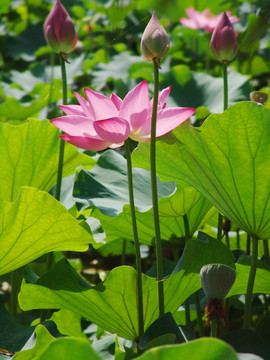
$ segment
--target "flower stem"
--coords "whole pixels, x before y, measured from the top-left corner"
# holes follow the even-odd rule
[[[223,63],[223,105],[224,103],[223,110],[225,111],[228,107],[228,83],[227,68],[227,64]]]
[[[250,236],[251,235],[247,234],[246,247],[246,255],[250,255]]]
[[[55,199],[60,201],[61,192],[62,176],[64,157],[64,153],[65,141],[61,139],[60,142],[59,154],[58,167],[57,179],[55,195]],[[65,62],[61,55],[59,55],[61,68],[62,80],[62,92],[63,104],[66,105],[67,103],[67,82],[66,73]]]
[[[62,178],[62,174],[64,157],[64,153],[65,141],[61,139],[60,138],[59,156],[58,161],[57,182],[56,180],[55,199],[59,201],[60,201],[61,190]],[[61,67],[62,81],[62,101],[65,106],[67,103],[67,84],[66,75],[65,62],[61,55],[59,54],[60,63]],[[48,270],[52,267],[53,263],[53,254],[52,252],[47,255],[47,259],[46,270]]]
[[[221,241],[222,237],[222,230],[223,220],[223,216],[220,212],[218,215],[218,227],[217,236],[217,240]]]
[[[225,111],[228,107],[228,89],[227,70],[227,64],[223,63],[222,66],[223,64],[223,110]],[[221,241],[222,235],[222,229],[223,219],[223,215],[219,213],[218,220],[218,228],[217,239]]]
[[[212,320],[211,321],[211,329],[210,336],[213,337],[217,337],[217,331],[218,325],[218,321],[216,316],[213,316]]]
[[[230,240],[228,232],[227,231],[225,236],[226,242],[226,244],[229,249],[230,249]]]
[[[190,309],[190,298],[187,298],[185,301],[185,316],[186,326],[191,328],[191,324]]]
[[[252,296],[256,272],[257,259],[258,255],[258,239],[254,238],[252,239],[253,245],[251,260],[251,264],[248,281],[245,304],[244,317],[244,323],[243,328],[246,329],[250,327],[251,325]]]
[[[236,233],[237,245],[237,249],[240,249],[240,236],[239,231],[238,229]]]
[[[133,186],[132,169],[131,154],[129,142],[129,138],[125,142],[125,149],[127,164],[128,183],[129,197],[130,207],[132,222],[134,242],[136,254],[136,259],[137,281],[137,292],[138,310],[139,338],[143,335],[144,329],[143,303],[142,277],[141,262],[140,245],[139,241],[136,221],[136,217],[134,199]]]
[[[59,154],[58,161],[58,165],[57,178],[56,185],[55,196],[54,196],[56,200],[60,201],[61,192],[62,178],[64,155],[65,141],[61,139],[60,140]],[[66,73],[65,62],[61,54],[59,54],[59,58],[60,62],[62,78],[62,101],[64,105],[67,105],[67,82]],[[54,261],[53,260],[53,252],[51,252],[47,254],[46,270],[48,271],[52,266]],[[48,310],[43,310],[41,311],[40,320],[43,321],[50,316],[50,311]]]
[[[157,268],[158,291],[159,307],[159,316],[162,316],[164,313],[164,299],[163,276],[163,269],[162,248],[160,234],[159,214],[158,205],[157,185],[156,174],[156,131],[157,109],[158,102],[159,80],[159,73],[158,62],[154,59],[153,63],[154,67],[154,87],[153,106],[152,110],[151,133],[150,155],[151,175],[152,201],[153,205],[153,210],[155,233],[156,256]]]
[[[204,330],[202,318],[201,311],[201,307],[200,302],[199,293],[197,290],[194,294],[195,302],[197,317],[197,322],[199,334],[200,337],[203,337],[204,335]]]
[[[186,213],[185,215],[183,215],[184,226],[185,230],[185,241],[188,241],[190,238],[190,232],[189,221]]]

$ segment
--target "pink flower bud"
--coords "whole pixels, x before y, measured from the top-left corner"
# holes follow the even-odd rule
[[[225,11],[222,15],[219,21],[214,30],[210,43],[210,47],[214,56],[222,62],[226,64],[230,62],[234,58],[236,54],[238,49],[238,45],[236,39],[236,34],[230,21]]]
[[[159,60],[160,59],[165,56],[169,48],[169,41],[168,36],[155,14],[153,14],[149,22],[144,31],[141,41],[141,49],[144,59],[149,62],[155,59]]]
[[[69,15],[62,4],[61,4],[60,0],[56,0],[54,5],[46,20],[44,24],[44,34],[46,41],[51,48],[57,53],[66,54],[71,52],[75,48],[77,41],[77,36],[75,32],[74,24]]]

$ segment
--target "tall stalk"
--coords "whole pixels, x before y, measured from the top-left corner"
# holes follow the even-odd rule
[[[252,304],[252,300],[253,290],[256,272],[257,259],[258,255],[258,239],[254,238],[252,240],[253,246],[252,250],[251,263],[246,294],[245,304],[244,315],[244,323],[243,328],[246,329],[250,327],[251,326]]]
[[[222,63],[223,69],[223,111],[225,111],[228,107],[228,86],[227,65],[226,63]],[[222,235],[222,234],[223,215],[220,213],[219,213],[218,218],[218,226],[217,239],[221,241]]]
[[[215,316],[213,316],[211,322],[211,326],[210,337],[217,337],[218,321],[217,317]]]
[[[130,208],[131,214],[133,233],[134,242],[136,254],[136,259],[137,281],[137,295],[138,309],[139,339],[143,335],[144,329],[143,303],[142,275],[140,245],[138,235],[136,220],[135,205],[134,201],[133,184],[132,170],[131,153],[129,139],[125,140],[125,149],[127,164],[128,183],[129,197]]]
[[[152,198],[153,210],[155,233],[156,259],[157,267],[158,292],[159,306],[159,316],[164,315],[164,298],[163,275],[163,269],[162,248],[160,234],[159,214],[158,205],[157,185],[156,174],[156,131],[157,109],[158,102],[159,80],[159,68],[157,63],[158,59],[153,59],[154,71],[154,85],[153,106],[152,110],[151,133],[150,158],[151,170],[151,178]]]
[[[63,167],[64,157],[65,141],[61,139],[60,140],[59,152],[58,163],[57,178],[56,183],[55,196],[54,196],[56,200],[60,201],[61,193],[62,177]],[[61,68],[62,84],[62,99],[63,105],[67,105],[67,81],[66,72],[65,61],[61,55],[60,53],[59,55],[60,64]],[[47,254],[46,270],[48,271],[52,266],[53,264],[53,252],[51,252]],[[40,318],[41,322],[45,320],[50,316],[50,310],[42,310],[41,313]]]
[[[65,141],[61,139],[60,142],[59,154],[58,167],[57,179],[55,195],[55,199],[59,201],[60,201],[61,192],[62,176],[64,157],[64,155]],[[62,97],[63,105],[67,105],[67,82],[66,73],[65,62],[61,54],[59,56],[60,60],[62,79]]]
[[[223,110],[225,111],[228,107],[228,83],[227,68],[227,64],[225,63],[223,63]]]
[[[247,234],[246,245],[246,255],[250,255],[250,245],[251,241],[250,236],[251,235]]]

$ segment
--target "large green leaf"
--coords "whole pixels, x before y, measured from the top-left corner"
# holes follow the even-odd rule
[[[88,340],[80,338],[69,337],[65,337],[56,339],[50,335],[46,328],[40,325],[36,329],[36,345],[31,349],[22,351],[18,353],[14,356],[14,359],[19,360],[73,360],[74,358],[81,359],[101,360],[100,356],[92,349]]]
[[[105,214],[111,216],[115,216],[124,210],[122,205],[129,204],[128,182],[127,171],[127,166],[125,158],[121,155],[114,151],[110,150],[102,154],[99,158],[94,168],[87,172],[83,170],[79,172],[75,181],[73,194],[78,208],[82,210],[92,205],[96,206]],[[143,212],[149,210],[152,206],[151,187],[150,172],[139,168],[133,168],[133,186],[135,205],[138,210]],[[175,192],[175,184],[170,182],[162,183],[158,179],[158,192],[159,198],[169,196]]]
[[[197,191],[187,186],[187,192],[179,190],[172,196],[168,198],[162,198],[159,202],[159,215],[161,236],[162,240],[168,241],[173,244],[178,245],[184,240],[185,234],[185,229],[183,215],[187,215],[191,234],[196,231],[201,221],[211,207],[210,202],[200,195]],[[114,218],[104,215],[97,209],[93,209],[90,215],[100,220],[102,227],[106,234],[106,242],[123,239],[128,239],[133,241],[132,224],[130,210],[129,206],[125,206],[123,212]],[[151,209],[144,213],[136,211],[136,217],[139,239],[141,243],[153,245],[155,234],[153,218],[153,210]]]
[[[211,113],[221,113],[223,110],[223,81],[222,77],[215,77],[203,72],[193,72],[188,69],[186,69],[187,74],[184,75],[189,78],[183,85],[183,77],[175,74],[177,67],[173,67],[173,72],[170,70],[166,75],[166,81],[163,87],[172,85],[172,90],[168,102],[174,101],[177,106],[185,106],[197,108],[204,105]],[[248,77],[241,74],[235,71],[228,71],[228,82],[230,90],[229,92],[228,99],[229,104],[233,104],[239,101],[247,100],[249,98],[249,94],[252,89],[251,88],[248,81]]]
[[[244,294],[246,291],[250,269],[251,257],[244,257],[240,262],[236,264],[236,280],[230,291],[227,296],[230,297],[230,296]],[[253,291],[253,293],[257,293],[270,294],[270,268],[262,261],[257,260],[257,264],[255,281]]]
[[[15,126],[7,124],[0,124],[0,152],[1,156],[0,167],[0,199],[10,201],[15,200],[21,186],[31,186],[48,192],[56,182],[58,163],[59,146],[58,129],[51,125],[49,121],[31,120],[24,124]],[[65,152],[63,172],[63,176],[67,176],[73,174],[78,166],[84,166],[91,169],[95,162],[92,158],[83,154],[79,153],[75,147],[67,143],[65,147]]]
[[[129,203],[127,171],[125,158],[113,151],[106,151],[98,160],[96,166],[88,172],[82,170],[78,175],[74,187],[74,195],[77,205],[84,215],[99,219],[106,234],[106,242],[123,239],[128,239],[133,241],[131,217],[129,207],[124,205]],[[178,191],[171,197],[167,197],[174,192],[175,184],[168,182],[162,182],[158,181],[158,191],[160,199],[159,204],[161,235],[162,239],[177,244],[185,235],[183,215],[188,215],[190,230],[193,234],[203,218],[211,206],[210,202],[200,195],[195,189],[188,186],[178,186]],[[137,222],[140,242],[147,244],[152,244],[154,236],[153,215],[151,208],[152,204],[150,178],[150,172],[139,168],[133,168],[134,193],[135,205],[137,209]],[[91,205],[97,207],[88,211]],[[117,216],[112,218],[108,216]]]
[[[231,346],[220,340],[211,338],[203,338],[179,345],[172,345],[160,347],[155,348],[148,351],[136,359],[141,360],[162,360],[179,359],[198,360],[196,359],[205,360],[238,360],[238,356]]]
[[[86,251],[89,243],[93,242],[92,237],[66,209],[48,193],[32,188],[22,187],[17,199],[13,202],[0,201],[0,246],[1,250],[0,261],[0,274],[4,274],[20,267],[28,263],[42,255],[52,251]]]
[[[231,106],[225,113],[209,116],[201,128],[192,128],[187,121],[174,131],[174,143],[169,145],[159,142],[157,151],[160,157],[166,158],[172,172],[172,180],[178,179],[184,181],[198,190],[216,206],[218,210],[240,228],[244,230],[252,236],[261,239],[268,239],[270,235],[270,207],[269,203],[270,195],[269,181],[270,173],[269,165],[270,161],[270,109],[252,102],[243,102]],[[160,170],[158,174],[162,178]]]
[[[124,266],[114,268],[105,282],[92,287],[84,280],[78,274],[65,260],[60,260],[49,272],[45,274],[34,284],[23,283],[19,297],[20,306],[25,310],[41,308],[68,309],[90,320],[102,328],[108,331],[131,340],[136,340],[138,336],[138,322],[136,294],[137,290],[137,273],[132,267]],[[200,269],[205,263],[218,262],[233,266],[233,255],[223,244],[210,237],[208,242],[193,240],[188,242],[186,247],[182,270],[173,274],[168,278],[164,280],[165,304],[165,311],[174,313],[187,298],[201,287],[199,276]],[[157,284],[156,279],[143,275],[142,279],[143,287],[144,321],[145,331],[159,315],[158,307]]]
[[[15,320],[7,310],[5,307],[3,295],[0,298],[0,330],[1,334],[0,343],[0,347],[7,350],[11,352],[17,352],[21,350],[25,345],[25,344],[29,342],[35,330],[35,326],[30,326],[22,325]],[[59,332],[57,331],[56,326],[52,321],[47,321],[43,324],[49,329],[49,331],[56,336],[59,336]]]

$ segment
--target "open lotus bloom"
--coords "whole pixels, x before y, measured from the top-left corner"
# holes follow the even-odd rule
[[[216,15],[212,14],[210,10],[206,8],[203,12],[199,12],[197,11],[192,7],[189,8],[185,10],[189,18],[182,18],[179,20],[181,24],[192,29],[203,29],[208,32],[212,33],[218,22],[222,14]],[[240,20],[236,17],[232,16],[230,12],[226,12],[229,17],[231,23],[235,23],[236,22]]]
[[[66,115],[52,120],[50,121],[58,128],[66,133],[65,135],[59,135],[62,139],[70,143],[83,149],[94,151],[100,151],[110,146],[117,147],[117,143],[119,147],[129,137],[130,129],[129,123],[124,119],[120,118],[118,109],[117,108],[112,100],[101,94],[97,93],[90,89],[85,89],[86,99],[76,92],[75,95],[80,105],[60,105],[60,107]]]
[[[86,88],[85,91],[86,99],[79,94],[75,93],[77,99],[80,105],[61,105],[60,108],[67,114],[50,121],[56,126],[67,134],[60,136],[62,139],[74,145],[87,150],[100,151],[108,147],[116,148],[122,145],[125,140],[129,137],[138,142],[149,142],[151,138],[152,101],[149,97],[148,83],[145,80],[132,89],[123,100],[113,93],[110,98]],[[179,107],[167,108],[165,103],[170,91],[170,86],[159,93],[157,119],[156,136],[159,137],[171,131],[191,116],[196,110],[192,108]]]
[[[118,98],[117,101],[117,106],[119,110],[119,116],[127,120],[130,126],[130,138],[139,142],[149,142],[151,139],[151,128],[152,108],[153,100],[150,100],[149,95],[148,85],[146,81],[143,81],[139,84],[127,94],[123,101]],[[193,108],[179,107],[166,108],[166,101],[172,88],[170,86],[159,93],[157,114],[156,133],[156,137],[159,137],[171,131],[191,116],[196,111]],[[115,100],[116,96],[113,97]]]

